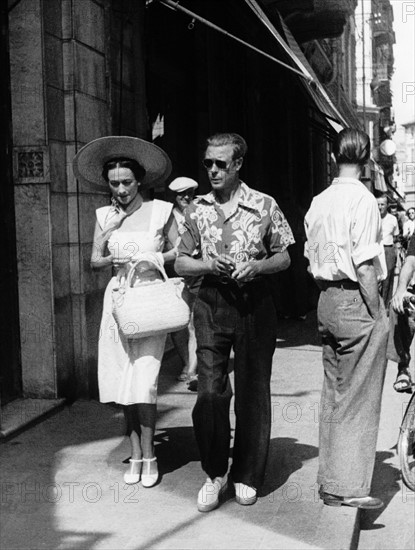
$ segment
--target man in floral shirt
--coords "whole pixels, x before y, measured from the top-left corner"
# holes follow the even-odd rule
[[[229,412],[232,390],[228,374],[228,363],[232,346],[234,350],[235,404],[236,422],[231,472],[237,503],[244,505],[255,504],[257,497],[257,490],[263,482],[268,451],[271,422],[270,381],[273,354],[276,340],[276,315],[272,299],[269,275],[287,268],[291,262],[286,248],[294,242],[291,230],[281,211],[273,198],[250,188],[238,178],[247,148],[245,140],[237,134],[216,134],[208,139],[203,162],[213,190],[206,195],[199,196],[188,206],[175,266],[177,273],[184,276],[204,276],[194,308],[199,380],[198,398],[193,411],[194,429],[201,456],[202,467],[208,476],[198,495],[197,504],[199,511],[207,512],[219,506],[219,495],[226,490],[230,441],[230,425]],[[202,259],[195,259],[192,253],[197,249]]]

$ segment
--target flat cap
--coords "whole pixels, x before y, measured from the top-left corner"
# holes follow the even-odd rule
[[[177,177],[168,186],[170,190],[176,193],[180,193],[189,189],[195,189],[198,187],[198,183],[194,180],[190,178],[186,177]]]

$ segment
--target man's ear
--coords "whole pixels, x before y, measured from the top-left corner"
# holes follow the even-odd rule
[[[241,168],[243,163],[243,159],[244,158],[240,157],[233,162],[235,162],[236,170],[237,171],[239,171]]]

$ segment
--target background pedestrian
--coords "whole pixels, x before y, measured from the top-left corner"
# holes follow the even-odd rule
[[[362,508],[378,508],[383,504],[380,499],[369,496],[375,457],[383,383],[386,366],[386,349],[388,326],[384,306],[378,291],[378,280],[386,275],[380,216],[375,198],[359,179],[370,154],[370,139],[364,132],[347,128],[339,133],[333,145],[333,150],[340,174],[327,189],[314,198],[305,218],[306,240],[305,253],[309,260],[311,272],[321,290],[318,306],[318,328],[322,337],[323,351],[324,380],[321,399],[321,412],[319,428],[319,462],[318,481],[321,497],[326,505],[335,506],[345,505]]]

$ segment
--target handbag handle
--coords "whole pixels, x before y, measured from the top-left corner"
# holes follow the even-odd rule
[[[144,257],[135,261],[130,270],[127,277],[126,282],[126,288],[130,287],[131,285],[132,278],[135,272],[136,268],[139,264],[144,262],[152,264],[159,271],[163,278],[165,283],[168,279],[168,277],[164,268],[159,262],[153,259]]]

